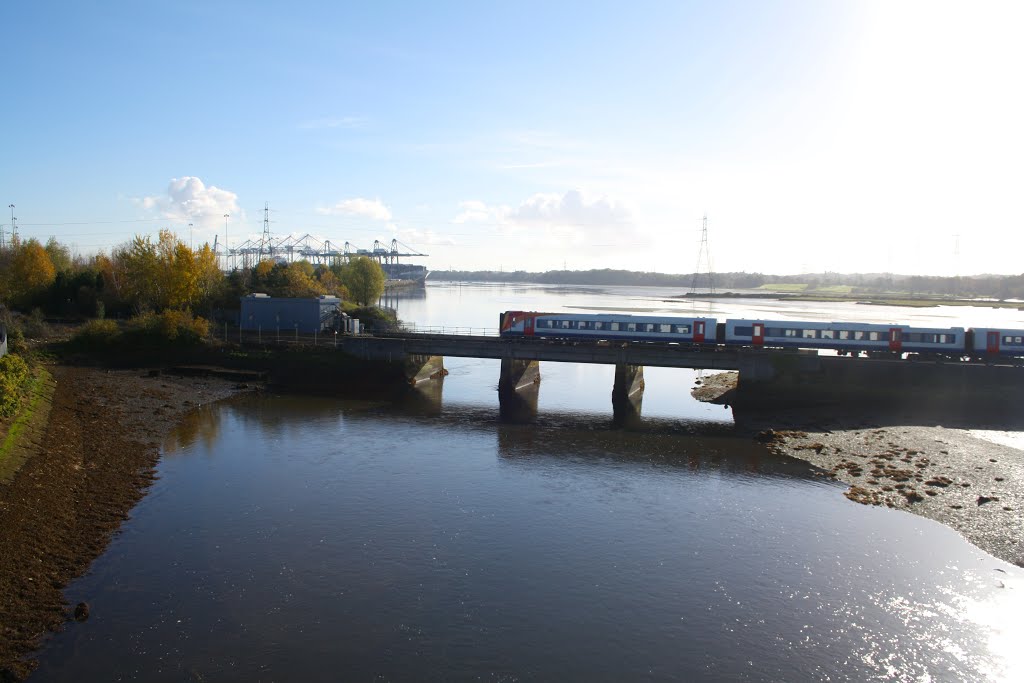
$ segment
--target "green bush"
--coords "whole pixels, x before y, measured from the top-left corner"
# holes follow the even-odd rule
[[[205,319],[198,317],[194,318],[190,312],[177,310],[166,310],[159,314],[148,312],[141,314],[129,321],[128,330],[130,335],[154,342],[159,343],[170,341],[180,344],[195,344],[207,337],[209,333],[209,324]]]
[[[77,342],[84,345],[93,347],[109,345],[113,343],[122,335],[119,327],[115,321],[106,319],[95,319],[89,321],[80,327],[73,337],[73,341]]]
[[[29,379],[29,368],[19,356],[9,354],[0,358],[0,416],[8,417],[15,412],[19,404],[22,392]]]

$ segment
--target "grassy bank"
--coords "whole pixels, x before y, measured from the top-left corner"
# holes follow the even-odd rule
[[[36,367],[31,373],[23,393],[20,409],[16,411],[12,419],[3,423],[0,428],[0,482],[9,481],[25,461],[32,454],[31,443],[36,442],[45,429],[56,385],[50,373],[41,367]]]

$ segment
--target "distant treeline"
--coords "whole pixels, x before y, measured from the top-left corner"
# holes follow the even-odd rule
[[[1024,274],[1011,276],[995,275],[962,276],[958,277],[912,276],[893,274],[854,274],[824,273],[792,275],[788,276],[742,272],[687,274],[670,274],[609,269],[596,270],[531,272],[523,271],[433,271],[431,280],[583,285],[626,286],[651,286],[708,289],[712,284],[716,290],[751,289],[773,284],[806,285],[806,293],[825,288],[850,287],[852,294],[903,294],[954,297],[981,297],[1001,299],[1024,299]]]

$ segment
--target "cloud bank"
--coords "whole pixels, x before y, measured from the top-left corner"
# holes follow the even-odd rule
[[[238,197],[236,193],[213,186],[206,186],[200,178],[189,176],[171,179],[165,195],[147,196],[137,201],[145,209],[159,212],[162,217],[178,223],[193,223],[196,227],[209,228],[216,228],[222,223],[224,214],[229,214],[237,218],[241,218],[242,212],[238,204]]]

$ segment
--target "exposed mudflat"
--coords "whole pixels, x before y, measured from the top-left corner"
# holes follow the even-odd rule
[[[30,658],[46,631],[59,630],[77,611],[64,602],[62,588],[83,573],[101,552],[153,480],[161,440],[191,408],[230,396],[245,388],[225,379],[185,378],[134,371],[111,371],[57,366],[51,369],[56,385],[47,420],[29,433],[24,463],[10,479],[0,485],[0,682],[22,680],[35,666]],[[87,618],[88,609],[79,607],[77,618]]]
[[[947,524],[983,550],[1003,560],[1024,567],[1024,426],[1013,415],[970,417],[958,412],[921,414],[892,410],[876,413],[871,410],[824,408],[820,410],[736,412],[737,426],[778,453],[805,460],[825,471],[830,476],[851,486],[846,495],[851,501],[905,510]],[[735,372],[707,378],[694,394],[701,400],[728,402],[730,383],[735,383]]]

